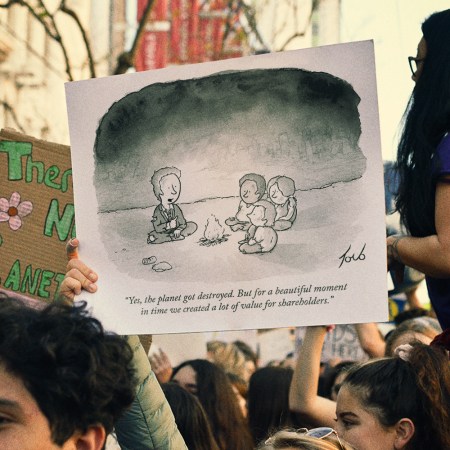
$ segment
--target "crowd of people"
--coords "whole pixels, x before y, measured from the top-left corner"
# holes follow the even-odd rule
[[[83,450],[120,449],[261,450],[326,449],[389,450],[450,450],[450,135],[450,52],[446,43],[450,43],[450,9],[431,16],[423,23],[417,57],[410,57],[415,87],[406,112],[396,167],[400,176],[397,206],[406,232],[387,237],[388,267],[400,278],[407,265],[425,274],[429,294],[437,320],[424,310],[413,308],[397,320],[395,328],[383,337],[374,323],[357,325],[358,336],[368,356],[364,361],[345,360],[321,366],[322,348],[330,326],[308,327],[293,366],[287,359],[276,365],[261,366],[256,351],[244,342],[209,341],[203,358],[187,360],[173,367],[167,354],[162,351],[149,358],[137,336],[120,337],[104,330],[101,323],[90,315],[84,304],[73,304],[73,299],[84,290],[97,292],[97,274],[77,257],[78,240],[70,241],[68,270],[60,290],[60,301],[42,308],[33,309],[5,295],[0,300],[0,448],[11,450],[43,449]]]
[[[331,327],[317,326],[307,328],[293,368],[289,357],[273,365],[260,366],[257,353],[243,342],[212,341],[205,350],[204,358],[187,360],[172,368],[168,355],[161,351],[150,358],[137,336],[120,337],[104,330],[100,322],[89,315],[84,303],[72,305],[73,295],[42,309],[33,309],[5,296],[0,302],[0,448],[15,450],[40,449],[189,449],[193,450],[312,449],[450,449],[450,380],[449,345],[436,320],[427,315],[406,319],[387,336],[384,357],[369,357],[364,361],[332,361],[324,368],[321,363],[322,347]],[[77,258],[69,263],[69,274],[63,284],[73,294],[92,272]]]

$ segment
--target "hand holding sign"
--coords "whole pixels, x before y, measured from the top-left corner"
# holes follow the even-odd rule
[[[78,249],[79,243],[78,239],[72,239],[67,243],[66,250],[69,261],[67,267],[67,271],[64,279],[60,286],[59,297],[60,301],[66,301],[73,302],[75,296],[80,294],[83,288],[84,289],[92,293],[96,292],[97,288],[96,282],[98,278],[97,274],[80,260],[78,258]]]

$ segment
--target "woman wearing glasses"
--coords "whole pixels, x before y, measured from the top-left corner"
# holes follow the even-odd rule
[[[450,133],[450,9],[431,15],[422,25],[423,36],[419,43],[416,57],[410,57],[409,62],[413,73],[412,79],[416,83],[405,113],[402,133],[398,148],[397,165],[400,176],[400,186],[396,202],[396,206],[409,235],[394,235],[387,238],[388,266],[401,276],[405,264],[425,273],[429,296],[443,330],[450,327]]]

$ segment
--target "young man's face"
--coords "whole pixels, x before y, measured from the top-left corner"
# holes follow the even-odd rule
[[[181,190],[180,179],[174,174],[170,174],[161,178],[160,182],[161,194],[161,202],[166,205],[174,204],[178,199],[180,195],[180,188]]]
[[[252,204],[259,200],[259,196],[258,189],[256,182],[251,180],[247,180],[242,183],[240,190],[240,195],[243,201],[248,204]]]
[[[47,419],[30,393],[19,378],[7,371],[4,365],[0,363],[0,449],[11,450],[69,450],[76,449],[75,445],[70,439],[61,447],[57,445],[52,441],[50,427]]]

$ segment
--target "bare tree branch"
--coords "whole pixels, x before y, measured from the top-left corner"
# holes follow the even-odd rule
[[[246,18],[251,31],[255,36],[256,38],[265,49],[269,49],[258,29],[254,9],[243,1],[240,1],[240,4]]]
[[[293,33],[284,43],[279,49],[278,51],[284,51],[290,42],[297,38],[298,37],[304,37],[306,33],[306,30],[302,30],[304,31]]]
[[[240,23],[248,41],[250,34],[254,35],[257,41],[266,49],[268,48],[257,27],[254,9],[243,0],[234,1],[230,0],[227,6],[227,15],[225,23],[225,27],[223,36],[221,52],[224,53],[227,39],[232,32],[236,29],[236,23]],[[242,14],[245,16],[247,23],[247,29],[242,24],[240,18]]]
[[[54,30],[55,34],[54,38],[58,43],[62,51],[65,63],[66,68],[66,72],[70,81],[73,81],[73,79],[70,62],[67,50],[62,38],[62,36],[59,31],[55,19],[54,14],[51,14],[47,8],[42,0],[38,0],[39,4],[43,10],[45,15],[43,18],[44,20],[46,16],[49,18]],[[57,8],[56,12],[59,10]],[[23,2],[26,3],[28,2]]]
[[[151,12],[154,2],[154,0],[148,0],[148,2],[141,18],[139,24],[131,49],[122,53],[118,58],[118,62],[115,71],[114,69],[114,74],[122,74],[126,72],[129,68],[135,66],[136,53],[140,46],[143,37],[145,32],[145,28],[149,20]]]
[[[321,0],[313,0],[311,7],[310,13],[304,28],[303,30],[295,33],[291,35],[279,49],[278,51],[284,51],[289,43],[295,39],[296,38],[305,36],[308,27],[311,23],[314,12],[316,11],[319,5],[320,1]]]
[[[0,7],[9,8],[14,5],[24,6],[30,13],[43,27],[46,34],[53,40],[57,42],[62,52],[65,63],[65,70],[70,81],[73,81],[72,72],[67,50],[60,34],[53,15],[49,11],[42,0],[38,0],[37,6],[33,6],[29,1],[23,0],[10,0],[6,3],[0,5]]]
[[[233,0],[229,0],[228,2],[227,9],[227,14],[225,22],[225,27],[224,32],[222,38],[221,49],[221,53],[223,54],[224,53],[224,49],[225,43],[233,27],[232,21],[235,16],[236,12],[233,8]]]
[[[85,29],[80,21],[79,17],[74,10],[66,6],[65,0],[62,0],[60,4],[60,10],[71,17],[75,22],[81,34],[85,47],[87,54],[88,61],[90,73],[90,78],[96,78],[96,73],[94,60],[89,39]]]
[[[11,115],[12,118],[15,123],[19,129],[19,131],[25,134],[26,133],[24,127],[22,127],[15,112],[13,108],[8,102],[4,101],[0,101],[0,105],[3,106],[4,110]]]
[[[6,8],[4,9],[10,8],[15,2],[16,4],[16,0],[10,0],[5,3],[0,4],[0,8]]]
[[[4,28],[8,34],[12,36],[18,41],[22,43],[26,48],[28,52],[29,52],[41,61],[41,62],[46,68],[50,70],[59,77],[63,77],[62,76],[61,70],[55,66],[43,55],[37,52],[30,44],[30,43],[17,34],[16,31],[11,28],[5,24],[0,24],[0,27]]]

